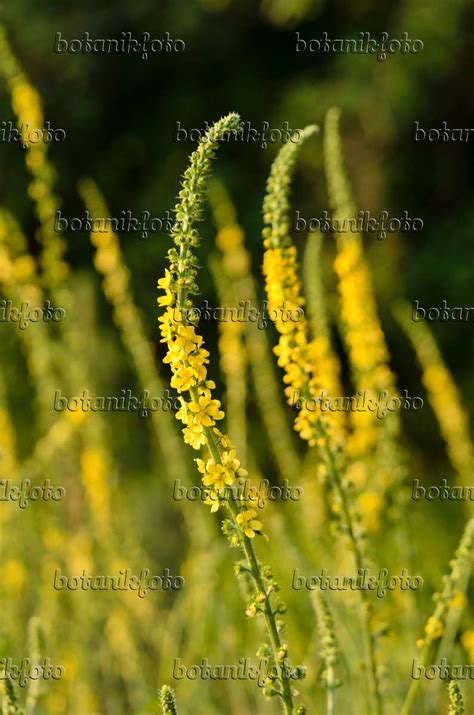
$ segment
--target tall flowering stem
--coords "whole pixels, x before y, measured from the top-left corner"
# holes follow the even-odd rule
[[[269,305],[269,315],[276,316],[275,325],[280,335],[279,344],[274,350],[278,358],[278,365],[285,370],[284,380],[286,384],[285,393],[290,404],[308,388],[314,396],[322,389],[327,389],[330,395],[337,394],[339,366],[332,353],[328,337],[321,335],[309,341],[309,326],[304,313],[298,321],[284,321],[283,312],[285,307],[294,313],[303,313],[305,302],[298,273],[297,251],[290,236],[289,197],[292,174],[301,143],[317,132],[318,128],[313,125],[305,128],[301,133],[300,143],[286,144],[279,153],[273,164],[268,182],[263,210],[265,227],[263,233],[265,250],[263,268]],[[312,445],[316,443],[313,426],[320,421],[321,410],[309,410],[303,403],[295,422],[295,430]],[[343,439],[343,412],[327,413],[326,426],[334,441],[341,443]]]
[[[419,660],[420,666],[426,667],[433,643],[443,635],[448,612],[453,603],[458,587],[471,573],[474,544],[474,519],[470,519],[465,528],[453,560],[450,562],[451,570],[450,574],[443,577],[444,586],[442,591],[434,596],[436,604],[433,614],[428,620],[425,626],[425,633],[424,638],[419,640],[417,644],[422,649]],[[419,687],[420,679],[413,679],[401,711],[401,715],[409,715]]]
[[[333,501],[334,512],[339,518],[340,528],[347,536],[353,552],[357,570],[365,568],[363,533],[357,525],[359,520],[352,503],[349,484],[341,476],[341,469],[344,463],[342,449],[344,434],[338,413],[322,414],[321,410],[308,410],[307,403],[309,398],[318,398],[318,392],[325,388],[333,395],[332,388],[337,379],[337,367],[328,358],[329,352],[327,343],[321,343],[321,338],[309,341],[309,327],[304,316],[297,324],[276,319],[275,324],[280,336],[278,345],[274,348],[279,364],[284,370],[285,393],[291,405],[296,392],[304,398],[294,425],[297,432],[311,445],[316,444],[320,449],[324,465],[324,471]],[[281,149],[272,167],[263,208],[265,228],[263,232],[265,252],[263,265],[270,315],[280,315],[285,302],[294,310],[304,305],[295,248],[290,233],[290,184],[297,156],[302,142],[318,131],[316,126],[308,126],[301,134],[301,141],[297,144],[288,144]],[[370,691],[375,713],[382,713],[382,703],[379,689],[373,637],[371,631],[370,605],[365,592],[360,590],[362,620]]]
[[[462,483],[470,485],[472,477],[472,468],[474,463],[472,442],[470,438],[469,421],[458,389],[451,373],[445,364],[439,348],[433,335],[428,326],[421,322],[414,322],[412,318],[411,309],[407,303],[399,302],[395,307],[394,312],[395,316],[411,342],[422,370],[422,381],[427,391],[430,402],[445,442],[450,462],[460,475]]]
[[[172,374],[171,385],[180,395],[181,408],[175,416],[183,423],[184,441],[197,450],[206,449],[208,459],[196,459],[206,494],[206,501],[214,512],[223,507],[228,513],[222,527],[232,546],[241,548],[245,560],[237,565],[237,574],[246,575],[253,585],[253,597],[246,610],[247,616],[263,615],[270,643],[259,648],[259,655],[271,657],[276,667],[267,679],[264,694],[269,697],[279,696],[285,714],[303,715],[304,707],[295,708],[293,702],[294,695],[289,680],[288,646],[282,642],[283,623],[279,616],[285,612],[283,604],[274,602],[274,596],[278,589],[270,569],[261,566],[257,559],[252,540],[263,528],[252,503],[232,498],[230,488],[239,476],[246,475],[227,436],[216,427],[216,422],[224,417],[219,400],[211,397],[215,384],[207,378],[208,351],[204,349],[203,339],[196,331],[196,322],[192,316],[192,296],[197,294],[197,260],[192,251],[201,241],[195,224],[201,219],[207,181],[218,144],[229,132],[238,131],[240,118],[237,114],[232,113],[218,120],[208,131],[190,158],[190,165],[185,172],[175,211],[176,219],[171,233],[175,246],[168,252],[169,268],[157,286],[165,293],[158,298],[158,304],[166,309],[160,318],[162,339],[168,348],[164,361],[170,364]],[[304,676],[304,668],[295,668],[292,673],[293,679]]]
[[[346,230],[345,221],[354,222],[357,212],[351,193],[350,183],[346,174],[339,130],[340,111],[333,107],[326,115],[324,135],[324,155],[328,194],[333,220],[338,228],[336,235],[337,255],[333,266],[337,275],[340,300],[342,335],[350,361],[355,388],[373,398],[384,392],[389,396],[398,397],[395,377],[389,365],[389,352],[378,314],[376,298],[368,264],[364,255],[362,235],[352,230]],[[351,477],[365,490],[358,502],[369,530],[378,531],[389,501],[397,503],[399,516],[403,511],[400,486],[407,476],[398,443],[402,423],[397,411],[381,421],[369,410],[351,413],[351,430],[345,449],[350,459]]]

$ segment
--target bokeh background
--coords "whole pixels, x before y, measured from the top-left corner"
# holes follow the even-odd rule
[[[3,2],[0,17],[15,56],[42,99],[45,119],[68,132],[66,142],[52,145],[47,156],[56,173],[54,190],[66,218],[85,214],[77,182],[89,176],[97,183],[112,217],[124,210],[160,217],[172,208],[192,145],[175,142],[175,127],[198,128],[233,110],[254,126],[321,125],[330,106],[341,108],[344,156],[358,209],[423,218],[425,229],[417,234],[389,234],[383,242],[368,235],[364,244],[398,387],[425,398],[426,409],[403,417],[403,441],[409,456],[410,475],[430,485],[455,475],[411,345],[391,312],[397,299],[419,300],[422,306],[469,306],[472,301],[474,206],[472,202],[473,144],[413,143],[413,121],[424,127],[470,127],[474,116],[472,73],[474,7],[466,0],[409,0],[387,4],[367,0],[328,2],[321,0],[160,0],[124,0],[112,6],[85,0],[71,6],[49,0]],[[130,307],[118,319],[94,261],[95,248],[85,233],[66,234],[68,322],[75,328],[69,338],[54,330],[47,351],[53,367],[46,384],[45,358],[34,366],[39,344],[20,336],[16,325],[1,325],[2,406],[16,443],[16,467],[3,460],[2,477],[62,480],[69,492],[65,505],[2,505],[2,587],[7,605],[1,629],[2,653],[19,658],[28,652],[38,622],[42,652],[66,666],[68,676],[59,684],[42,684],[33,712],[84,715],[158,712],[156,689],[172,679],[173,658],[231,664],[255,652],[260,637],[257,625],[245,618],[242,595],[232,572],[233,559],[219,531],[219,522],[200,505],[172,501],[172,482],[186,469],[197,484],[190,451],[167,438],[176,430],[170,414],[141,420],[134,414],[87,416],[85,425],[57,426],[51,389],[70,395],[85,389],[100,396],[167,386],[157,325],[156,280],[163,275],[170,240],[161,232],[142,240],[133,234],[119,236],[122,255],[129,272]],[[314,571],[331,564],[331,541],[324,498],[318,486],[308,486],[317,460],[290,434],[291,453],[306,466],[294,474],[307,489],[306,505],[270,507],[269,542],[261,545],[264,556],[273,563],[284,548],[289,567],[277,569],[289,615],[289,641],[309,673],[301,688],[309,712],[323,712],[324,691],[318,679],[321,662],[311,596],[291,591],[290,574],[302,558]],[[407,655],[415,646],[460,535],[465,513],[461,504],[408,503],[402,520],[410,538],[416,534],[412,565],[426,582],[411,611],[394,599],[383,604],[383,622],[392,623],[392,632],[380,645],[388,687],[388,713],[394,712],[410,681]],[[262,150],[250,143],[221,147],[215,170],[244,234],[259,299],[263,299],[261,226],[265,184],[278,144]],[[211,371],[224,406],[244,410],[247,430],[241,441],[254,474],[278,483],[285,475],[261,417],[249,369],[236,387],[215,322],[202,325],[211,356]],[[153,594],[140,601],[135,594],[54,593],[49,575],[59,566],[69,573],[116,573],[122,567],[183,574],[188,584],[181,594]],[[183,681],[176,685],[180,713],[277,713],[277,703],[266,703],[252,683]],[[0,153],[0,205],[15,214],[32,256],[40,258],[39,224],[23,154],[15,145],[3,144]],[[116,37],[123,31],[184,39],[185,53],[148,56],[54,54],[54,37]],[[419,55],[392,55],[380,64],[374,56],[295,53],[295,31],[305,38],[351,38],[363,31],[422,39],[425,48]],[[473,331],[470,323],[437,323],[429,327],[454,378],[465,413],[471,417]],[[335,610],[342,650],[340,714],[364,712],[363,674],[350,615],[355,606],[337,595]],[[300,157],[292,205],[305,217],[317,216],[328,207],[322,139],[310,141]],[[211,210],[202,226],[201,299],[219,306],[218,287],[223,265],[208,266],[219,223]],[[338,323],[333,237],[325,236],[320,260],[329,314]],[[397,527],[384,518],[371,537],[381,565],[397,567]],[[456,643],[458,662],[473,662],[473,622],[465,612]],[[446,712],[446,694],[439,688],[416,712]],[[16,121],[4,75],[0,84],[1,120]],[[291,425],[291,413],[280,394],[282,411]],[[335,345],[345,365],[341,341],[334,330]],[[272,326],[266,332],[270,346],[277,342]],[[2,297],[11,297],[8,281],[3,280]],[[273,358],[273,379],[281,379]]]

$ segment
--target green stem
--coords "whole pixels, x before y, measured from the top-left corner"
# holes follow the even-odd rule
[[[326,687],[327,695],[327,715],[334,715],[335,711],[334,706],[334,693],[335,677],[334,668],[331,666],[327,668],[327,689]]]
[[[400,715],[409,715],[411,708],[417,693],[420,680],[415,680],[413,679],[402,708]],[[431,641],[429,642],[427,641],[424,646],[421,655],[420,661],[423,668],[427,665],[429,653],[430,653]]]
[[[326,432],[320,420],[316,428],[320,437],[324,439],[325,445],[322,451],[324,460],[330,474],[331,482],[339,498],[341,505],[343,522],[353,550],[357,571],[364,569],[364,561],[357,536],[354,529],[352,516],[350,510],[347,495],[343,487],[333,454],[326,442]],[[369,689],[374,706],[376,715],[382,715],[383,709],[377,675],[377,668],[373,641],[370,626],[370,605],[365,590],[359,590],[362,611],[362,622],[364,642],[368,668]]]
[[[290,682],[283,672],[283,667],[280,665],[277,654],[281,650],[282,645],[276,624],[274,610],[273,612],[270,595],[267,591],[261,574],[257,558],[251,540],[244,534],[241,539],[241,544],[250,568],[252,576],[259,593],[263,593],[265,597],[264,606],[264,616],[274,658],[279,674],[279,679],[282,689],[282,698],[284,705],[285,712],[289,715],[293,712],[293,701]],[[227,505],[235,523],[238,509],[230,499]]]
[[[271,644],[272,652],[279,674],[279,680],[282,691],[281,695],[284,711],[287,715],[291,715],[293,711],[293,698],[289,678],[285,676],[277,654],[283,648],[275,619],[275,614],[272,607],[270,594],[266,588],[252,542],[246,535],[242,534],[239,540],[257,591],[265,596],[264,607],[264,617]],[[216,463],[222,463],[219,448],[215,441],[214,436],[210,428],[206,427],[207,444],[212,457]],[[239,509],[232,499],[226,499],[226,506],[232,518],[234,526],[238,529],[237,517]],[[194,389],[190,389],[193,400],[198,399]]]

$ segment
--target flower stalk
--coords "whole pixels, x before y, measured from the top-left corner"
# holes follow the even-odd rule
[[[365,567],[361,530],[356,529],[358,518],[352,505],[347,480],[342,479],[340,473],[344,463],[342,448],[344,435],[343,426],[339,414],[324,414],[319,410],[308,410],[307,405],[310,398],[317,398],[321,388],[329,388],[330,393],[338,378],[337,365],[331,360],[329,342],[321,343],[321,335],[310,342],[308,321],[304,317],[297,324],[287,324],[275,319],[275,325],[280,335],[279,343],[274,350],[278,357],[278,365],[284,369],[285,393],[291,405],[296,393],[304,398],[295,423],[295,429],[310,446],[318,445],[324,463],[326,480],[333,500],[333,509],[339,520],[339,526],[348,538],[354,554],[357,570]],[[304,305],[295,248],[290,233],[290,184],[298,152],[303,141],[315,134],[317,127],[309,126],[304,129],[299,143],[285,146],[281,149],[272,167],[264,203],[264,217],[265,227],[263,232],[265,252],[263,269],[271,315],[278,315],[285,302],[295,308]],[[360,590],[361,609],[369,688],[374,711],[378,715],[382,714],[382,702],[379,688],[373,638],[370,625],[370,606],[366,593]]]
[[[229,518],[223,521],[223,530],[233,547],[240,547],[245,562],[237,564],[237,574],[250,576],[253,585],[254,595],[246,611],[248,617],[263,614],[271,646],[265,646],[276,667],[275,673],[267,678],[264,694],[269,697],[278,696],[286,715],[304,711],[294,709],[294,696],[288,673],[288,647],[282,641],[283,623],[277,617],[285,612],[284,605],[274,602],[274,595],[278,589],[270,569],[262,567],[257,558],[253,543],[255,536],[262,533],[263,526],[251,501],[233,501],[229,488],[238,476],[246,475],[228,438],[216,426],[216,422],[224,417],[219,400],[211,397],[215,384],[207,378],[208,351],[204,349],[203,339],[196,331],[196,322],[192,316],[192,296],[198,293],[196,279],[198,263],[191,249],[199,245],[199,236],[195,225],[201,218],[207,180],[218,143],[227,133],[238,129],[240,117],[236,114],[228,114],[210,128],[190,158],[190,165],[184,175],[178,203],[175,208],[176,219],[171,233],[175,246],[168,253],[169,267],[157,286],[165,292],[158,299],[159,305],[165,308],[165,313],[160,317],[162,340],[167,345],[167,354],[163,361],[169,363],[172,371],[171,385],[180,395],[181,408],[175,416],[184,424],[183,433],[185,442],[197,450],[207,448],[208,460],[195,459],[201,475],[207,503],[214,513],[224,506]],[[292,674],[294,679],[304,676],[304,670],[298,667]]]

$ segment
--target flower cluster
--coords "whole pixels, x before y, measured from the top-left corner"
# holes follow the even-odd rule
[[[460,474],[463,481],[467,483],[471,479],[473,458],[467,415],[462,405],[461,397],[452,376],[444,363],[438,347],[428,327],[422,323],[412,323],[409,308],[401,304],[396,311],[396,316],[412,342],[420,364],[423,370],[422,381],[427,390],[430,402],[440,426],[441,432],[446,443],[450,461]]]
[[[160,316],[162,340],[167,344],[167,354],[164,359],[164,363],[169,363],[172,371],[171,385],[180,393],[181,406],[175,417],[184,424],[183,433],[185,442],[197,450],[204,446],[209,446],[210,439],[218,449],[218,459],[213,455],[205,461],[199,458],[195,460],[204,485],[207,489],[207,497],[205,502],[211,506],[211,511],[217,511],[225,494],[225,489],[233,484],[237,476],[242,477],[248,474],[242,467],[228,438],[217,429],[215,422],[224,418],[220,401],[211,397],[215,384],[207,378],[208,351],[204,349],[202,337],[197,334],[194,326],[179,322],[180,312],[175,312],[168,303],[164,303],[168,306],[164,315]],[[237,514],[237,521],[243,532],[251,539],[262,527],[261,522],[249,517],[250,510],[256,516],[252,509]],[[159,286],[166,294],[160,297],[159,301],[168,301],[172,290],[169,271],[166,276],[158,281]],[[188,393],[188,399],[184,398],[183,393]]]
[[[105,295],[116,307],[120,305],[119,316],[114,316],[117,322],[122,310],[131,302],[128,296],[130,274],[122,259],[118,237],[110,227],[107,231],[99,232],[90,231],[90,239],[96,250],[94,261],[95,269],[105,277],[103,285]],[[80,181],[79,191],[93,219],[107,215],[107,209],[98,188],[91,179]]]
[[[308,398],[317,398],[323,388],[329,391],[338,386],[338,369],[332,354],[328,337],[322,334],[316,335],[313,341],[308,340],[309,328],[304,319],[293,326],[276,326],[281,336],[276,351],[279,365],[285,369],[286,396],[291,399],[296,390],[306,398],[294,425],[302,438],[320,447],[323,460],[320,472],[331,490],[331,509],[337,528],[348,536],[358,564],[364,563],[363,531],[351,495],[351,482],[347,479],[341,480],[340,472],[343,462],[344,426],[341,413],[322,414],[321,410],[308,410]],[[280,307],[284,300],[297,306],[302,304],[301,290],[298,275],[296,251],[289,233],[289,187],[299,145],[284,146],[273,163],[264,203],[264,220],[266,225],[263,232],[265,251],[263,268],[270,308]],[[365,632],[369,683],[377,713],[381,711],[380,694],[374,649],[374,639],[371,633],[370,614],[365,597],[361,592]],[[303,140],[314,133],[316,127],[308,127],[300,134]]]
[[[51,283],[57,283],[67,277],[69,268],[63,258],[66,246],[65,241],[55,234],[53,217],[60,205],[53,191],[55,173],[47,158],[48,144],[44,142],[31,143],[25,157],[26,165],[33,179],[29,186],[29,194],[36,204],[36,210],[41,226],[40,238],[43,244],[43,267]],[[4,78],[11,96],[12,107],[17,119],[17,124],[21,131],[28,126],[31,130],[44,128],[44,117],[39,94],[30,82],[11,50],[4,28],[0,26],[0,76]]]
[[[371,397],[384,389],[391,395],[396,395],[395,378],[388,365],[389,357],[384,335],[379,321],[370,272],[365,260],[361,235],[357,233],[342,232],[337,234],[337,255],[334,262],[334,269],[338,279],[338,290],[340,297],[343,333],[354,374],[357,389],[362,389]],[[348,218],[356,214],[344,169],[338,129],[339,110],[333,109],[328,112],[325,129],[325,155],[329,195],[334,219]],[[353,430],[347,451],[355,458],[367,455],[377,444],[381,434],[374,414],[363,416],[353,414]]]
[[[394,397],[398,396],[395,377],[389,366],[389,354],[378,314],[374,290],[369,269],[364,256],[362,237],[359,233],[340,230],[336,236],[337,254],[334,263],[334,269],[338,279],[337,287],[340,299],[342,334],[350,361],[356,390],[363,390],[371,400],[382,391]],[[392,415],[389,420],[379,421],[374,413],[364,412],[350,414],[350,431],[346,446],[346,454],[359,471],[365,470],[360,487],[367,488],[370,483],[374,495],[379,494],[379,512],[372,524],[377,524],[385,510],[385,493],[403,482],[406,475],[397,444],[400,432],[400,420],[397,414]],[[324,149],[328,192],[333,218],[341,226],[357,213],[352,199],[350,187],[345,171],[338,126],[340,111],[332,108],[327,114],[324,136]]]
[[[282,307],[286,305],[292,312],[305,305],[298,273],[297,251],[289,234],[289,185],[299,145],[287,145],[280,152],[272,167],[264,204],[264,221],[266,225],[263,232],[265,250],[263,268],[270,313],[277,316],[275,325],[280,335],[279,343],[274,350],[278,358],[278,365],[285,370],[285,393],[290,404],[295,391],[308,392],[310,396],[317,396],[323,388],[332,394],[337,388],[338,365],[332,354],[329,340],[323,336],[318,336],[313,340],[309,341],[309,329],[306,318],[295,322],[281,320]],[[295,421],[295,428],[303,439],[312,445],[323,439],[316,434],[315,426],[322,419],[320,410],[309,410],[303,405]],[[326,430],[334,440],[339,441],[343,419],[343,415],[334,413],[325,417]],[[301,134],[301,142],[313,135],[318,128],[310,125]]]
[[[209,453],[209,459],[195,459],[207,493],[206,503],[211,506],[211,511],[217,511],[226,495],[226,488],[232,486],[237,476],[244,476],[248,473],[242,469],[229,439],[216,426],[216,422],[225,418],[219,401],[211,396],[216,384],[207,379],[208,352],[190,317],[192,302],[189,296],[197,292],[195,281],[197,261],[189,249],[198,243],[198,234],[191,225],[201,217],[202,192],[195,189],[202,189],[204,180],[209,171],[216,144],[225,129],[231,129],[238,115],[230,115],[210,128],[208,141],[201,143],[191,157],[191,164],[186,172],[176,211],[176,223],[173,229],[173,237],[179,252],[174,248],[169,251],[170,268],[165,270],[165,276],[158,280],[158,287],[162,292],[157,303],[166,310],[159,318],[162,340],[168,349],[164,362],[170,365],[172,374],[171,385],[180,395],[180,407],[175,417],[184,424],[183,433],[185,442],[197,450],[207,446]],[[252,539],[263,527],[252,505],[242,501],[236,521],[241,533]]]

